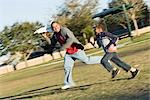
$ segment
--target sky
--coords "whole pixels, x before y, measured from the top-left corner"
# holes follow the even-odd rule
[[[38,21],[44,24],[45,26],[48,22],[48,21],[52,19],[52,15],[56,14],[58,10],[58,7],[62,6],[62,5],[64,2],[64,0],[0,0],[0,31],[2,31],[5,25],[6,26],[10,26],[14,24],[16,22],[23,22],[25,21],[34,22]],[[112,0],[100,0],[101,6],[100,4],[100,9],[103,9],[108,7],[107,4]]]
[[[3,30],[4,26],[10,26],[14,24],[16,22],[23,22],[25,21],[34,22],[38,21],[44,24],[47,24],[48,21],[51,20],[52,15],[56,14],[58,9],[64,2],[64,0],[0,0],[0,31]],[[108,0],[103,0],[103,4],[102,2],[104,8],[108,6],[107,5]]]
[[[0,0],[0,30],[2,30],[6,25],[9,26],[16,22],[21,22],[28,21],[33,22],[38,21],[44,23],[46,23],[51,16],[56,13],[57,10],[56,9],[62,4],[63,0]]]

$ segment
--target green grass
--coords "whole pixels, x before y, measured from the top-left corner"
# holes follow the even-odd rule
[[[119,49],[119,55],[122,59],[130,64],[135,67],[139,68],[141,71],[139,75],[139,76],[134,79],[130,80],[126,79],[130,76],[130,73],[126,73],[122,69],[121,72],[116,78],[112,80],[110,79],[111,75],[100,65],[86,65],[82,63],[77,62],[75,65],[73,73],[73,78],[76,82],[77,86],[71,89],[65,90],[61,90],[60,88],[63,84],[64,74],[63,67],[63,63],[47,66],[42,66],[40,65],[32,67],[1,75],[0,78],[0,99],[4,99],[8,100],[12,99],[43,100],[149,100],[149,91],[150,91],[149,87],[150,81],[149,77],[150,67],[150,45],[149,34],[144,34],[143,36],[135,38],[134,40],[136,44],[134,45],[131,43],[124,47]],[[95,55],[102,55],[102,53],[98,54]],[[143,41],[144,42],[139,42],[139,41]],[[95,50],[92,51],[95,52]]]

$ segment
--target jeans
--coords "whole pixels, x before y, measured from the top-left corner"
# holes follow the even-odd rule
[[[74,83],[72,77],[72,70],[74,65],[74,61],[77,59],[87,64],[100,64],[100,62],[102,58],[101,56],[92,56],[94,57],[90,56],[92,57],[87,57],[87,56],[84,51],[79,49],[76,53],[72,54],[66,54],[64,58],[64,69],[65,73],[64,84],[66,85],[73,84]]]
[[[109,59],[110,60],[123,69],[128,72],[131,68],[131,66],[122,61],[118,56],[116,52],[112,52],[112,53],[107,52],[103,57],[101,61],[101,63],[109,72],[113,70],[113,66],[109,63]]]

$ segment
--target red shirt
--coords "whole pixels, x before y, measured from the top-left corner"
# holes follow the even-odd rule
[[[71,45],[71,47],[67,48],[66,51],[67,53],[72,54],[76,53],[78,50],[76,47]]]
[[[78,51],[77,47],[72,44],[69,48],[66,48],[66,52],[69,54],[73,54],[77,52]],[[65,44],[66,40],[65,37],[62,36],[60,32],[55,34],[57,35],[56,36],[58,41],[61,45]]]

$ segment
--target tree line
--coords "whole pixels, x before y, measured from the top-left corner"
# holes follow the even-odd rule
[[[94,34],[92,26],[93,26],[95,22],[99,21],[101,19],[96,20],[92,19],[93,14],[99,13],[99,7],[102,6],[99,0],[65,0],[64,4],[62,4],[58,11],[56,15],[52,17],[61,24],[66,26],[73,31],[76,37],[84,44],[86,44],[90,38]],[[28,56],[26,55],[32,52],[32,51],[39,50],[43,50],[47,51],[48,48],[46,47],[47,45],[46,43],[40,35],[33,35],[34,31],[43,26],[40,22],[26,22],[20,23],[16,22],[11,26],[5,26],[3,30],[0,33],[0,40],[2,45],[3,43],[4,48],[8,48],[9,51],[14,52],[21,52],[24,56],[24,58]],[[109,4],[109,8],[115,7],[124,4],[128,4],[130,3],[134,5],[132,9],[128,10],[127,13],[129,17],[129,21],[131,22],[132,29],[137,29],[149,25],[149,11],[148,7],[144,2],[143,0],[112,0]],[[122,12],[114,15],[110,15],[105,17],[105,20],[108,27],[108,31],[113,31],[120,28],[120,26],[123,28],[127,27],[127,22],[125,21],[123,13]]]

